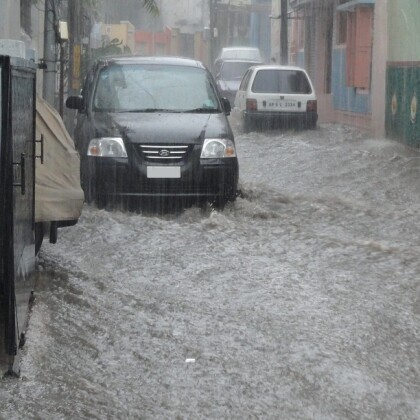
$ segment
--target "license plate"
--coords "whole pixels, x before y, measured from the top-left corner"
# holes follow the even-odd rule
[[[170,166],[148,166],[147,169],[147,177],[150,178],[180,178],[181,176],[181,169],[180,167]]]
[[[272,100],[267,102],[267,108],[272,109],[293,109],[297,107],[297,103],[296,101],[278,100]]]

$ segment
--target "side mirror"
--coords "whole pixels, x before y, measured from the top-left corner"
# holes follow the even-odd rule
[[[66,103],[66,107],[71,109],[82,110],[83,110],[84,106],[84,100],[82,96],[80,95],[76,95],[78,96],[71,96],[67,98]]]
[[[229,101],[226,97],[222,97],[221,100],[224,111],[226,115],[230,115],[231,111],[231,105]]]

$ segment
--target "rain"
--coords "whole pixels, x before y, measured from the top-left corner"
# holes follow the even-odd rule
[[[257,47],[263,64],[296,66],[307,71],[316,92],[318,118],[315,129],[289,120],[246,125],[235,96],[226,117],[234,137],[239,173],[236,197],[220,205],[213,200],[157,202],[153,205],[113,206],[86,199],[76,224],[59,228],[56,243],[45,233],[35,263],[34,298],[30,306],[25,342],[19,353],[19,376],[0,379],[0,418],[164,419],[168,418],[231,419],[420,419],[420,160],[417,103],[420,51],[416,43],[420,34],[412,18],[420,15],[420,6],[405,0],[392,2],[315,0],[265,1],[177,1],[126,1],[118,3],[105,1],[88,2],[72,10],[66,1],[55,1],[55,17],[64,20],[76,11],[83,16],[80,32],[87,66],[101,55],[182,56],[202,61],[216,82],[220,72],[214,67],[223,47]],[[71,136],[79,133],[76,107],[65,107],[64,97],[78,97],[84,69],[79,76],[70,70],[60,97],[60,84],[55,84],[54,104]],[[135,31],[132,47],[112,35],[123,28]],[[134,114],[131,131],[139,121],[150,121],[156,111],[149,107],[145,114]],[[166,124],[184,115],[178,111],[165,115]],[[60,81],[60,58],[58,53],[56,83]],[[203,109],[189,120],[201,121]],[[404,48],[395,40],[406,41]]]

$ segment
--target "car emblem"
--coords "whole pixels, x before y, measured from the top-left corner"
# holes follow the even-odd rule
[[[170,151],[166,149],[161,149],[163,150],[160,150],[158,154],[160,154],[158,155],[162,157],[166,157],[170,156]]]

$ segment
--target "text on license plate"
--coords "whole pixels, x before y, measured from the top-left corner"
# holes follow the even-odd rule
[[[276,109],[292,109],[297,107],[297,103],[294,101],[287,101],[281,100],[275,101],[277,100],[267,101],[267,108]]]
[[[147,166],[147,178],[180,178],[181,176],[181,168],[176,166]]]

